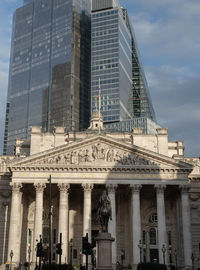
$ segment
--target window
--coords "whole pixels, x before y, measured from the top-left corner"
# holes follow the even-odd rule
[[[149,233],[150,237],[150,245],[156,245],[156,241],[157,243],[156,238],[156,229],[155,228],[151,228]]]
[[[31,229],[28,229],[28,244],[31,245],[31,236],[32,234]]]
[[[146,244],[146,231],[143,231],[143,235],[142,233],[143,237],[143,244]]]
[[[157,218],[157,213],[153,213],[149,218],[149,222],[152,223],[157,223],[158,219]]]
[[[168,245],[170,246],[172,244],[171,237],[171,231],[168,231]]]

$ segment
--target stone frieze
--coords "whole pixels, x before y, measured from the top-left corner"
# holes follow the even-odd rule
[[[111,164],[130,165],[156,165],[153,161],[149,160],[144,157],[139,156],[133,153],[132,153],[117,149],[113,149],[111,148],[107,145],[99,143],[98,143],[78,150],[74,150],[67,152],[54,156],[46,157],[41,160],[38,161],[37,164],[53,164],[78,165],[85,164],[102,163],[106,162]]]

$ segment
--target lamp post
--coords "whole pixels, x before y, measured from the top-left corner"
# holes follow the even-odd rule
[[[36,263],[35,268],[37,269],[38,268],[37,263],[37,248],[38,248],[37,244],[38,240],[36,238],[36,245],[35,249]]]
[[[177,251],[178,250],[174,249],[174,253],[175,261],[176,268],[175,269],[177,270]]]
[[[192,270],[194,270],[194,258],[195,260],[194,255],[192,252],[191,256],[192,264]]]
[[[10,269],[12,270],[12,259],[14,255],[13,250],[11,250],[10,254],[11,264]]]
[[[51,227],[52,223],[52,200],[51,185],[52,181],[51,183],[51,174],[48,179],[49,183],[49,253],[48,251],[49,255],[49,270],[51,267],[51,255],[52,245],[51,241],[52,225]]]
[[[82,263],[81,264],[82,260],[82,251],[80,248],[79,255],[80,267]]]
[[[125,250],[123,249],[121,249],[121,264],[123,269],[123,263],[125,259]]]
[[[30,259],[31,251],[31,247],[29,245],[28,250],[28,269],[30,270]]]
[[[141,240],[139,240],[138,248],[140,249],[140,263],[142,263],[142,250],[143,246]]]
[[[166,248],[164,244],[163,244],[162,248],[163,258],[163,262],[165,266],[165,258]]]
[[[73,240],[71,239],[69,244],[70,248],[70,269],[72,269],[72,252]]]
[[[173,248],[169,247],[169,260],[170,266],[172,263],[172,249]]]

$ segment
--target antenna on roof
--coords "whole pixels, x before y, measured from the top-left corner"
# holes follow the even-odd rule
[[[100,124],[101,110],[101,91],[100,78],[99,79],[99,135],[100,133]]]

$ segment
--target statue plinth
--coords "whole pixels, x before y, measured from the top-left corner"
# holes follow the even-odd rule
[[[111,237],[111,234],[107,232],[102,232],[98,234],[98,235],[95,239],[97,243],[97,265],[96,270],[112,270],[112,243],[115,239]]]

